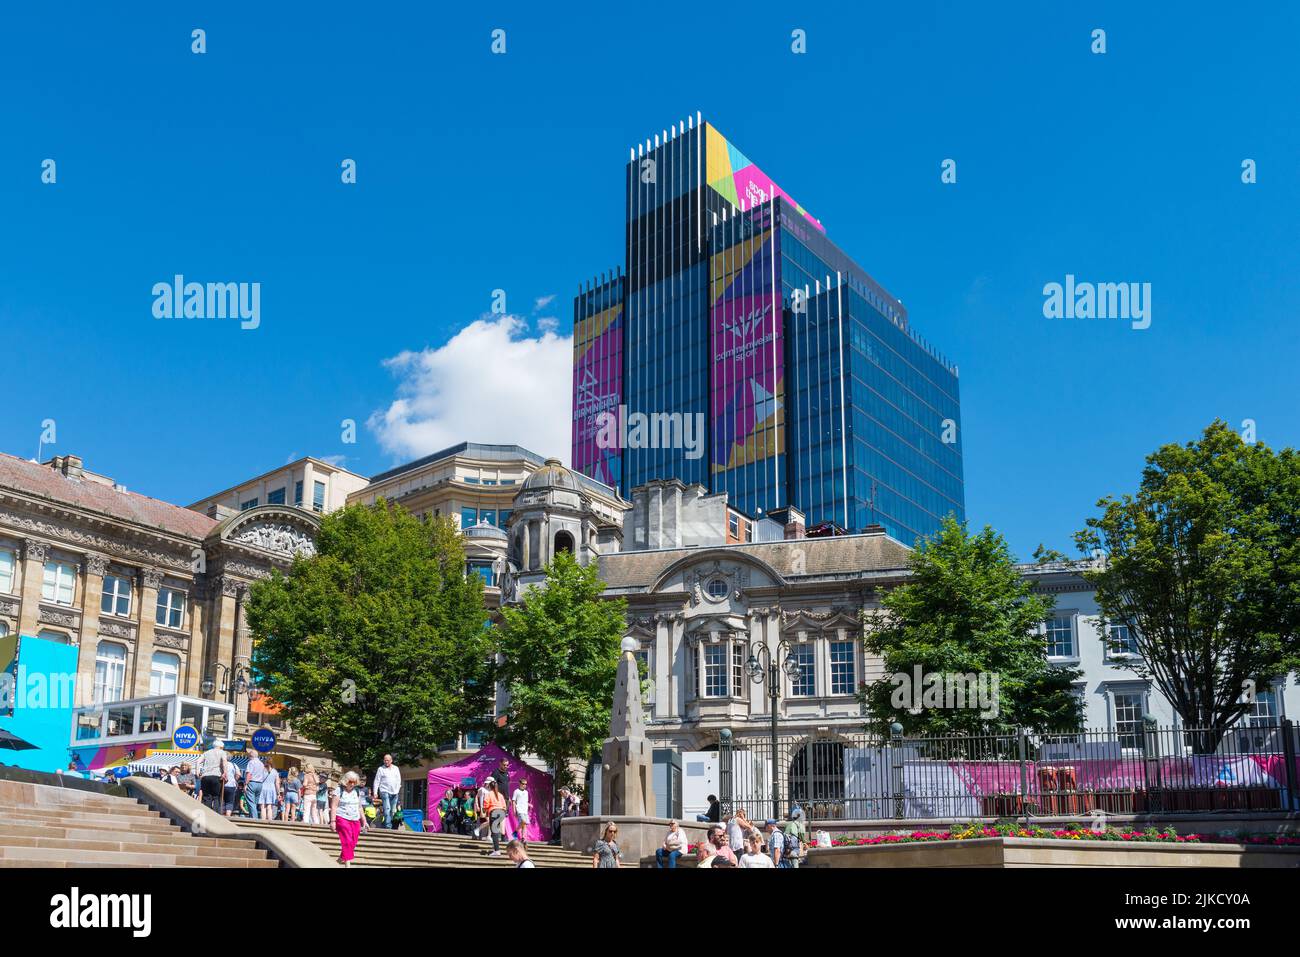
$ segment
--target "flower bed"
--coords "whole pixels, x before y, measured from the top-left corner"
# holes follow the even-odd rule
[[[1211,835],[1197,834],[1179,835],[1173,828],[1136,830],[1110,827],[1095,831],[1082,824],[1071,824],[1053,829],[1015,823],[999,823],[992,825],[973,824],[966,827],[940,831],[921,831],[888,834],[862,838],[843,838],[831,840],[831,847],[849,847],[1001,837],[1092,841],[1148,842],[1174,844],[1189,843],[1234,843],[1273,846],[1300,846],[1300,836],[1268,834],[1227,834]]]

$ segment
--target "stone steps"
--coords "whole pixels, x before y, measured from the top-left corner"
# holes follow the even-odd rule
[[[236,841],[237,847],[221,846],[191,845],[184,834],[171,842],[143,842],[136,840],[130,831],[114,832],[105,831],[98,837],[89,839],[45,836],[39,837],[3,837],[4,848],[47,848],[74,851],[118,851],[146,854],[165,854],[206,860],[220,858],[236,861],[267,861],[266,854],[250,842]]]
[[[357,867],[444,867],[469,868],[514,867],[513,863],[504,855],[498,859],[486,856],[491,849],[491,840],[478,841],[460,836],[372,829],[361,835],[353,864]],[[332,828],[296,823],[246,821],[238,818],[236,822],[251,829],[272,828],[306,838],[332,857],[337,857],[339,850],[338,837]],[[590,856],[548,844],[530,843],[528,847],[529,856],[538,868],[590,868]]]
[[[133,798],[40,784],[0,780],[0,867],[161,867],[274,868],[280,865],[253,842],[237,838],[218,838],[192,834]]]
[[[104,840],[106,835],[128,833],[133,841],[144,844],[174,844],[177,837],[182,837],[187,845],[197,847],[222,848],[247,848],[249,842],[237,839],[205,837],[186,834],[178,829],[163,832],[143,831],[132,828],[99,826],[79,826],[72,824],[49,825],[29,822],[17,823],[6,822],[0,814],[0,840],[30,838],[58,838],[76,840]]]
[[[71,826],[130,827],[137,830],[161,833],[178,833],[181,829],[157,813],[146,816],[137,815],[89,814],[72,811],[50,811],[46,809],[11,808],[0,805],[0,819],[14,824],[26,822],[56,827]]]
[[[173,853],[152,853],[110,850],[14,847],[0,844],[0,863],[9,866],[32,866],[39,862],[51,862],[44,866],[95,867],[110,865],[137,867],[202,867],[271,868],[278,867],[278,862],[263,858],[262,860],[203,857]]]

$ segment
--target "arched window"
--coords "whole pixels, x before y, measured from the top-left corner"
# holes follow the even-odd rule
[[[558,531],[555,537],[554,544],[555,555],[563,552],[567,552],[571,554],[574,552],[574,540],[572,534],[567,531]]]
[[[4,621],[0,621],[0,638],[6,637],[9,633],[9,627],[8,623]]]
[[[123,696],[127,654],[125,646],[101,640],[97,648],[93,701],[98,704],[121,700]]]
[[[149,694],[154,695],[171,695],[178,694],[179,656],[165,652],[155,652],[152,657]]]
[[[64,633],[46,630],[41,630],[37,636],[40,639],[45,640],[64,645],[70,645],[71,641],[68,635]]]
[[[840,740],[810,740],[795,752],[789,766],[789,792],[791,800],[798,803],[809,811],[808,816],[815,819],[844,818],[845,784],[845,746]]]

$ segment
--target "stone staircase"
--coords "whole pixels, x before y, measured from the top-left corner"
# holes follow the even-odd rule
[[[430,867],[467,868],[514,867],[502,847],[502,858],[487,857],[492,841],[434,833],[420,834],[407,830],[396,831],[373,828],[362,833],[353,862],[353,867]],[[264,829],[291,833],[309,840],[332,858],[337,858],[339,851],[338,836],[331,827],[298,823],[264,822],[235,819],[243,828],[254,831]],[[528,843],[528,853],[537,868],[591,868],[591,855],[543,843]]]
[[[0,780],[0,868],[31,867],[198,867],[277,868],[280,864],[250,840],[194,836],[133,798],[49,785]]]

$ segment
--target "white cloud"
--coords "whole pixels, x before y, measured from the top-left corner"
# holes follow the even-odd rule
[[[552,294],[539,297],[535,300],[533,312],[535,313],[543,309],[551,303],[556,298],[555,294]]]
[[[383,448],[401,460],[415,459],[463,441],[521,445],[543,456],[556,456],[568,463],[571,441],[572,338],[557,336],[551,327],[541,328],[531,337],[523,318],[509,315],[475,320],[440,347],[401,353],[383,362],[398,379],[398,396],[387,408],[373,413],[367,421]]]

